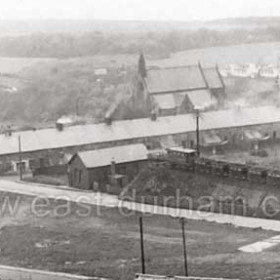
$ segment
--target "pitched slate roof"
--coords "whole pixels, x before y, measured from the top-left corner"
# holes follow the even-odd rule
[[[86,167],[87,168],[94,168],[99,167],[106,166],[110,165],[113,160],[116,164],[120,163],[133,162],[138,161],[147,160],[147,156],[148,152],[146,147],[142,144],[136,144],[132,145],[120,146],[110,148],[95,150],[76,153],[80,158]],[[69,161],[71,162],[73,158]]]
[[[189,100],[195,108],[201,109],[205,109],[216,105],[217,101],[215,97],[210,93],[208,89],[205,89],[201,90],[195,90],[183,92],[173,93],[154,94],[152,97],[156,104],[160,109],[174,109],[180,107],[185,99],[186,95],[187,96]]]
[[[222,79],[218,72],[219,71],[215,68],[204,68],[203,71],[205,77],[209,88],[213,89],[217,89],[222,88],[224,87],[223,83],[221,79]]]
[[[172,92],[187,90],[203,89],[209,87],[210,89],[214,89],[223,88],[224,86],[221,75],[220,76],[216,67],[202,69],[199,65],[191,65],[191,66],[151,69],[147,71],[146,83],[149,94]]]
[[[198,65],[194,65],[192,66],[157,69],[152,69],[147,72],[146,83],[148,91],[150,94],[156,93],[173,92],[187,90],[206,88],[206,84],[203,77],[200,69]]]
[[[210,94],[209,90],[197,90],[195,91],[189,91],[181,94],[187,95],[190,101],[195,108],[200,109],[204,109],[208,108],[217,104],[217,101],[215,97]]]
[[[177,107],[177,104],[176,99],[174,94],[156,94],[158,95],[153,95],[153,98],[155,102],[160,109],[172,109]]]
[[[254,130],[247,130],[243,132],[245,133],[244,134],[247,139],[250,140],[254,141],[259,140],[266,140],[270,137],[266,135],[266,136],[261,133],[261,132]]]
[[[203,132],[202,135],[203,141],[202,146],[210,146],[222,144],[224,142],[221,139],[215,132],[211,131],[206,131],[208,132]]]
[[[152,122],[150,118],[119,121],[115,121],[110,126],[104,123],[72,126],[66,128],[62,131],[58,131],[56,128],[44,129],[33,131],[14,132],[11,136],[0,135],[0,155],[14,154],[18,152],[18,136],[21,135],[21,140],[22,152],[26,152],[77,146],[133,139],[176,134],[196,131],[195,119],[192,113],[184,115],[180,115],[161,117]],[[265,107],[234,109],[230,109],[218,111],[207,112],[203,113],[200,122],[200,130],[206,130],[235,127],[239,127],[273,123],[280,123],[280,112],[279,108],[270,106]]]

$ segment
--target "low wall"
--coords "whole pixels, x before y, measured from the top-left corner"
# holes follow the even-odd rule
[[[42,175],[51,176],[56,175],[63,175],[67,174],[67,170],[68,166],[66,165],[56,165],[52,166],[48,166],[39,168],[37,168],[32,172],[33,176]]]
[[[92,277],[90,277],[77,275],[64,273],[54,272],[45,271],[29,269],[22,268],[16,267],[4,266],[0,266],[0,279],[3,280],[12,280],[10,279],[17,280],[106,280],[102,278]]]

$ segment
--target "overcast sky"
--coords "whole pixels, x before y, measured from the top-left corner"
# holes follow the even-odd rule
[[[205,20],[232,17],[261,16],[280,16],[280,0],[0,0],[0,19],[46,19],[50,18],[61,19],[95,19],[140,20],[181,20],[185,21],[194,20]]]

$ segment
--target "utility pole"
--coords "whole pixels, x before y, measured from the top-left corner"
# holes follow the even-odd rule
[[[139,219],[140,231],[140,237],[141,253],[141,258],[142,270],[142,274],[145,274],[145,263],[144,246],[143,229],[143,219],[141,215]]]
[[[195,110],[196,120],[196,134],[197,150],[197,155],[200,156],[200,148],[199,133],[199,117],[200,119],[199,110],[197,109]]]
[[[184,218],[181,218],[182,235],[183,241],[183,248],[184,258],[184,262],[185,276],[188,276],[188,272],[187,259],[186,242],[185,235],[185,225]]]
[[[21,138],[19,134],[18,138],[18,142],[19,154],[19,179],[22,180],[22,158],[21,143]]]

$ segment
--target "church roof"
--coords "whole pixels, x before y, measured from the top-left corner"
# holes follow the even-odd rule
[[[156,105],[161,109],[175,109],[180,107],[187,96],[189,100],[194,107],[195,108],[203,110],[209,108],[209,107],[217,105],[217,101],[215,97],[211,95],[210,91],[207,89],[204,89],[200,90],[194,90],[175,93],[168,93],[156,94],[152,95],[152,97]]]
[[[203,110],[209,108],[209,107],[217,105],[217,101],[215,97],[211,95],[210,91],[205,89],[203,90],[189,91],[181,94],[187,95],[190,101],[194,107],[195,108]]]
[[[215,89],[222,88],[224,87],[222,79],[218,72],[218,69],[213,67],[214,68],[207,68],[203,69],[203,72],[205,76],[207,82],[210,89]]]
[[[175,95],[173,94],[158,94],[153,96],[155,102],[160,109],[174,109],[179,106],[178,105],[176,101]]]
[[[202,89],[207,87],[200,69],[198,65],[191,66],[157,69],[152,69],[147,72],[146,82],[147,88],[149,93],[153,94],[158,93],[163,93],[181,91],[198,89]]]

